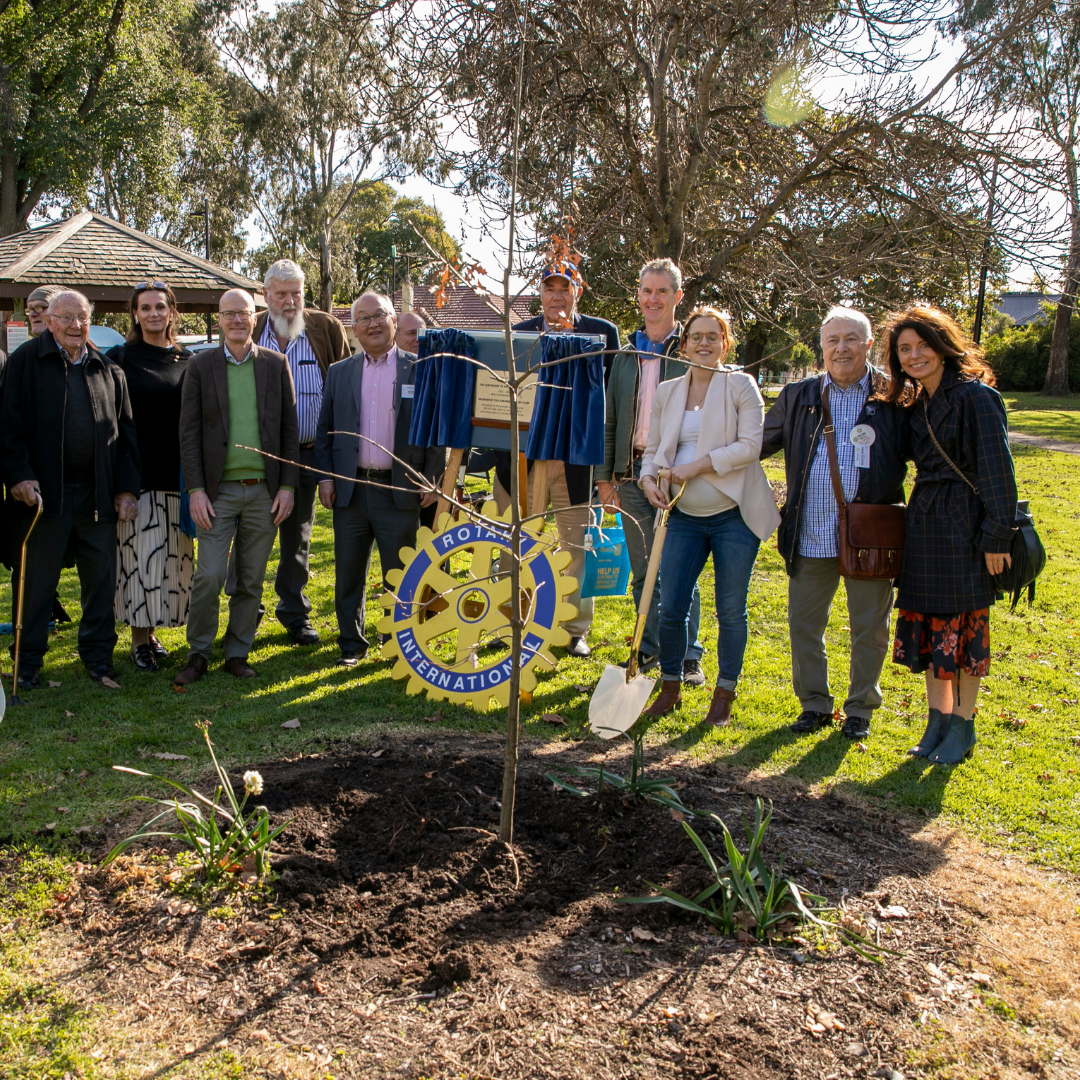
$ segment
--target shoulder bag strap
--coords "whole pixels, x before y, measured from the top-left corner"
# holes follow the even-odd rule
[[[928,398],[924,391],[923,398],[924,412],[929,436],[940,454],[951,468],[971,489],[977,496],[979,493],[978,488],[962,471],[953,461],[945,451],[937,439],[930,420],[928,408]]]
[[[828,395],[828,384],[824,375],[821,381],[821,399],[824,422],[823,435],[826,445],[830,473],[835,499],[838,507],[843,508],[846,504],[839,469],[834,429]]]

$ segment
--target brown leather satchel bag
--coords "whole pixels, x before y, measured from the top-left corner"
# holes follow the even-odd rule
[[[838,543],[839,571],[842,577],[864,580],[892,580],[900,575],[905,533],[905,507],[901,504],[848,503],[845,499],[840,476],[834,429],[828,397],[828,385],[823,378],[821,399],[825,426],[823,432],[826,444],[831,480],[838,509],[839,539]]]

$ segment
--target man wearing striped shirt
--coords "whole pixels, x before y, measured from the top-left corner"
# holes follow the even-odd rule
[[[311,534],[315,516],[318,478],[314,471],[314,445],[326,373],[330,365],[344,358],[348,351],[344,328],[338,318],[317,310],[304,310],[304,270],[292,260],[282,259],[269,266],[263,282],[267,308],[256,324],[253,336],[258,345],[283,353],[288,360],[295,388],[300,450],[300,481],[296,488],[294,512],[279,526],[280,554],[275,586],[279,599],[275,614],[296,644],[317,645],[320,637],[310,622],[311,603],[303,591],[309,577],[308,564]]]
[[[878,399],[885,388],[884,376],[867,363],[873,341],[871,323],[864,313],[848,307],[833,307],[824,317],[820,339],[825,372],[785,387],[765,418],[761,458],[784,451],[787,495],[777,542],[789,575],[789,617],[793,689],[803,711],[790,729],[797,734],[808,734],[831,725],[836,701],[830,687],[825,637],[834,598],[840,584],[838,549],[838,509],[832,485],[824,432],[823,394],[827,394],[833,424],[841,484],[846,502],[902,503],[906,456],[906,420],[899,409]],[[846,579],[844,583],[847,601],[850,650],[848,689],[844,700],[842,734],[854,741],[868,737],[872,714],[882,703],[880,675],[889,644],[892,581]]]

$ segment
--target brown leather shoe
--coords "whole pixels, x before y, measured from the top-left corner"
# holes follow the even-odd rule
[[[681,679],[672,680],[662,679],[660,692],[649,708],[644,711],[643,715],[656,718],[664,716],[682,704]]]
[[[204,677],[208,667],[207,660],[199,654],[193,654],[188,657],[186,665],[174,678],[174,683],[180,687],[190,685]]]
[[[737,696],[735,692],[721,687],[715,687],[709,711],[705,719],[706,723],[719,727],[724,727],[730,725],[731,715],[731,705]]]
[[[257,676],[256,671],[248,665],[245,658],[236,657],[232,657],[225,660],[222,666],[222,670],[234,677],[241,678],[252,678]]]

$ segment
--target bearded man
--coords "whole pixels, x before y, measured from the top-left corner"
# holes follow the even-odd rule
[[[310,623],[311,604],[303,590],[309,579],[308,566],[311,534],[316,510],[318,479],[314,472],[314,446],[326,374],[331,364],[344,359],[348,352],[346,333],[339,319],[318,310],[304,310],[304,272],[297,263],[284,258],[273,263],[265,273],[264,288],[267,309],[256,321],[252,335],[255,344],[286,355],[295,387],[299,443],[300,480],[296,487],[294,512],[282,522],[279,529],[280,555],[275,585],[279,600],[275,614],[294,642],[303,645],[318,645],[320,635]]]

